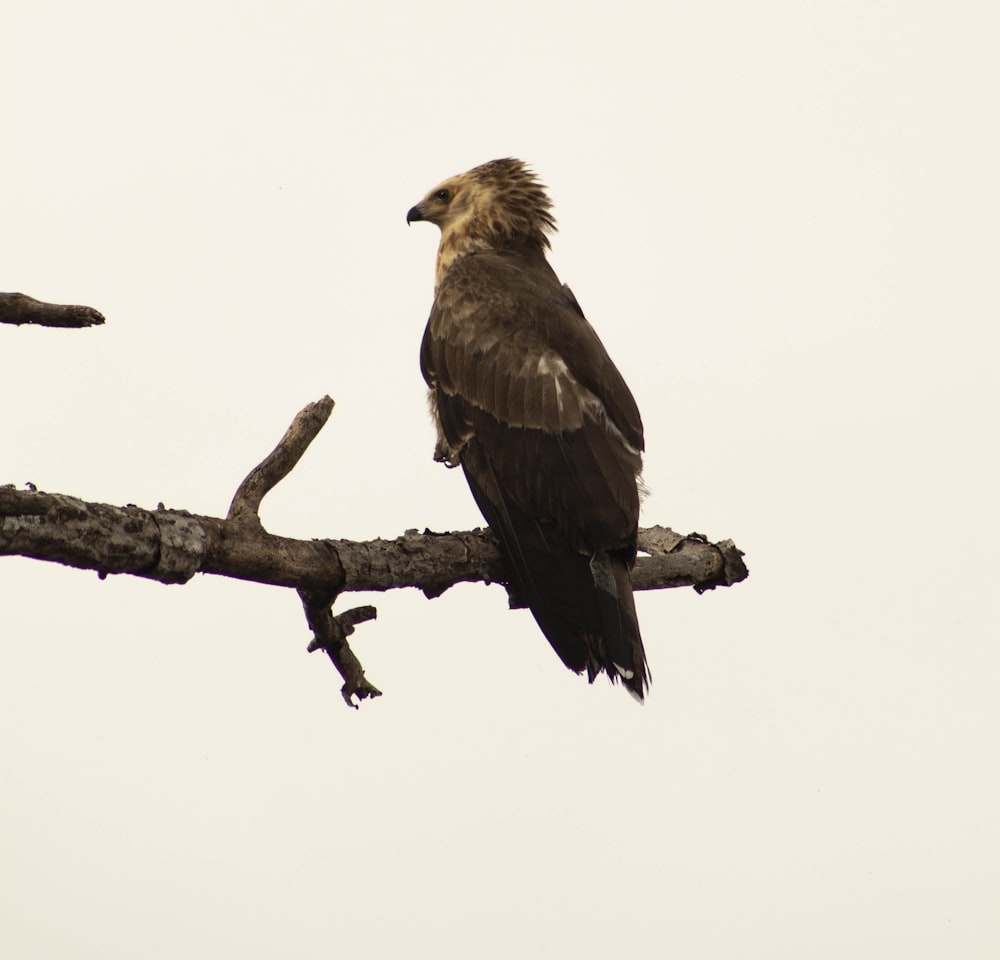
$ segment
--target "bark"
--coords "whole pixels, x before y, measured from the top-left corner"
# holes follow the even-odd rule
[[[68,495],[0,486],[0,555],[18,555],[97,571],[99,575],[128,574],[175,584],[186,582],[200,572],[297,589],[314,636],[310,649],[324,649],[344,677],[343,695],[348,703],[381,693],[368,680],[346,641],[356,624],[375,618],[374,607],[361,607],[333,616],[332,605],[341,593],[415,587],[433,599],[458,582],[506,583],[505,568],[493,536],[487,529],[444,533],[410,530],[392,540],[355,541],[334,539],[299,540],[274,535],[263,529],[257,512],[263,496],[291,470],[328,418],[334,402],[328,396],[302,410],[274,451],[240,485],[226,518],[198,515],[160,505],[155,509],[87,502]],[[640,556],[633,571],[633,584],[638,591],[690,585],[699,592],[738,582],[748,575],[741,553],[729,540],[711,543],[699,533],[683,536],[659,525],[639,531]]]

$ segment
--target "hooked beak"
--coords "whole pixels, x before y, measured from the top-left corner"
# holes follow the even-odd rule
[[[406,219],[407,224],[417,221],[421,221],[425,219],[423,212],[419,204],[410,208],[407,214]]]

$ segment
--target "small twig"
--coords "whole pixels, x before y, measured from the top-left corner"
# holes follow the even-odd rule
[[[275,448],[241,483],[230,506],[226,520],[244,523],[249,522],[260,527],[259,508],[265,495],[292,470],[313,440],[328,420],[335,403],[328,395],[320,400],[310,404],[297,414],[293,422]]]
[[[87,306],[54,304],[44,302],[23,294],[15,293],[0,293],[0,323],[19,325],[30,324],[40,326],[67,328],[81,328],[105,324],[105,318],[98,310]]]
[[[344,680],[341,692],[346,704],[355,709],[359,708],[353,698],[360,700],[381,696],[382,692],[366,679],[362,665],[349,646],[347,639],[353,632],[357,624],[375,619],[377,615],[376,608],[369,605],[352,608],[334,617],[331,608],[333,600],[329,592],[298,590],[308,623],[315,636],[308,646],[308,652],[324,650]]]

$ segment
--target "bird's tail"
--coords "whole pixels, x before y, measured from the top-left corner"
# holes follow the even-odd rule
[[[595,599],[602,629],[596,640],[598,649],[594,651],[601,666],[613,678],[615,674],[634,697],[641,703],[649,682],[649,675],[636,612],[629,569],[621,558],[608,553],[597,553],[590,559],[590,568],[593,578]]]
[[[546,638],[565,665],[576,673],[586,672],[591,683],[603,671],[613,683],[620,680],[634,698],[642,701],[650,679],[638,624],[628,564],[630,550],[599,552],[589,557],[574,549],[560,532],[550,525],[533,519],[496,488],[494,497],[487,496],[469,469],[465,470],[470,486],[484,516],[497,537],[511,575],[514,592],[526,603]]]

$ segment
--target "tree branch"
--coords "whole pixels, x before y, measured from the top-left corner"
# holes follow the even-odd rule
[[[248,521],[261,528],[258,511],[263,497],[292,470],[313,440],[328,420],[335,403],[328,395],[304,408],[296,417],[275,449],[246,477],[237,490],[227,514],[228,521]]]
[[[264,530],[257,514],[263,496],[291,470],[330,415],[334,402],[326,397],[302,410],[276,448],[241,484],[225,519],[166,509],[161,503],[155,510],[88,502],[66,495],[0,486],[0,555],[18,555],[97,571],[102,579],[110,573],[134,575],[167,583],[185,583],[199,572],[297,589],[314,636],[310,649],[325,649],[344,679],[344,700],[379,696],[346,641],[356,624],[375,618],[375,608],[363,607],[334,616],[331,607],[341,593],[415,587],[432,599],[459,582],[507,583],[506,569],[490,530],[439,533],[411,530],[391,541],[301,540],[277,536]],[[700,592],[741,581],[749,574],[733,541],[709,542],[701,534],[682,535],[658,526],[639,530],[639,556],[631,577],[637,591],[689,586]]]
[[[378,592],[414,586],[433,599],[460,582],[505,583],[505,567],[492,533],[487,529],[443,533],[411,530],[392,540],[357,541],[336,539],[302,540],[282,537],[235,522],[162,507],[150,511],[133,505],[121,507],[84,501],[71,496],[0,486],[0,555],[18,555],[96,571],[103,577],[110,573],[134,575],[167,583],[184,583],[197,572],[286,587]],[[657,525],[639,530],[639,549],[653,554],[639,557],[631,574],[635,590],[650,590],[690,586],[701,592],[744,580],[748,573],[732,540],[711,543],[700,534],[682,535]]]
[[[105,324],[105,318],[99,311],[87,306],[54,304],[43,302],[21,293],[0,293],[0,323],[19,325],[28,324],[53,327],[70,328],[80,328]]]
[[[325,651],[345,680],[341,693],[347,705],[357,709],[353,699],[356,695],[359,700],[381,696],[381,691],[368,681],[361,664],[346,642],[346,638],[352,634],[356,624],[374,619],[377,615],[376,607],[368,605],[354,608],[336,616],[331,613],[332,599],[306,590],[299,590],[308,623],[314,632],[314,639],[307,648],[309,653],[321,649]]]

